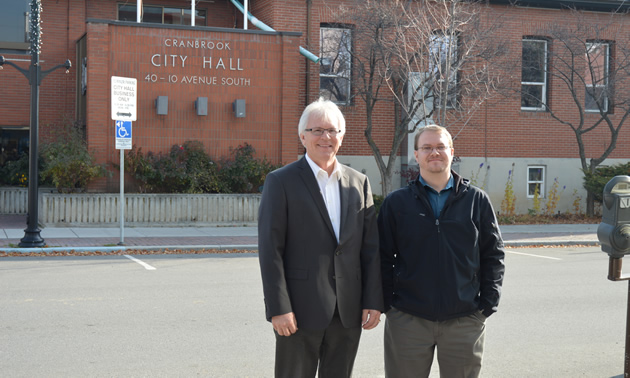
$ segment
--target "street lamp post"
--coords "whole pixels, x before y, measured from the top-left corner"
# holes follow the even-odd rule
[[[41,238],[38,223],[38,147],[39,101],[39,87],[43,78],[56,69],[64,67],[67,74],[72,65],[69,59],[63,64],[58,65],[48,70],[42,71],[39,60],[39,56],[41,45],[41,28],[40,24],[41,0],[31,0],[30,25],[30,39],[31,63],[28,69],[24,69],[0,56],[0,69],[6,64],[13,66],[27,78],[31,86],[31,104],[29,142],[29,171],[27,227],[25,230],[25,236],[20,240],[19,247],[41,247],[45,246],[44,239]]]

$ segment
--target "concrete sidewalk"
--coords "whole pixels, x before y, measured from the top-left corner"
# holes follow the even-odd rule
[[[17,247],[26,227],[26,215],[0,215],[0,251],[21,251],[25,252],[40,251],[68,250],[101,251],[151,249],[257,249],[257,229],[255,225],[225,226],[165,226],[143,227],[126,225],[123,230],[122,238],[119,224],[110,224],[99,227],[43,227],[40,234],[46,244],[45,248],[26,249]],[[576,245],[598,246],[597,231],[598,224],[544,224],[539,225],[501,225],[502,235],[507,246]],[[123,239],[125,245],[118,245]]]

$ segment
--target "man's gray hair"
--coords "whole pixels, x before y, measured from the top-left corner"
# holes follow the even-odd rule
[[[321,97],[307,106],[304,110],[300,118],[298,126],[298,134],[300,135],[304,134],[306,128],[311,117],[317,117],[318,119],[322,119],[329,122],[334,125],[337,130],[340,130],[340,135],[345,134],[346,124],[343,114],[337,105],[332,102]]]

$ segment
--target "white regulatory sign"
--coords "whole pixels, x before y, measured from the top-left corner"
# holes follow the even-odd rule
[[[133,121],[137,121],[137,79],[131,78],[112,76],[111,79],[111,120]]]
[[[630,197],[620,197],[620,208],[624,209],[626,208],[630,208]]]

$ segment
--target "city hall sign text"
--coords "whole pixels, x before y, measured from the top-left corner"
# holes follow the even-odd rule
[[[160,68],[184,68],[196,65],[206,72],[212,70],[213,75],[223,72],[231,72],[244,71],[240,58],[233,58],[206,56],[195,56],[191,57],[187,55],[177,54],[164,54],[158,53],[151,56],[150,61],[153,67]],[[160,82],[211,85],[227,85],[250,86],[251,79],[239,77],[231,77],[222,75],[218,76],[208,76],[204,74],[198,75],[185,75],[181,76],[170,74],[157,73],[149,73],[145,76],[145,80],[151,82]],[[190,48],[198,50],[231,51],[230,42],[197,40],[185,40],[168,38],[164,40],[164,45],[168,48]]]

